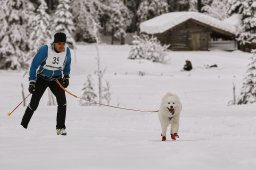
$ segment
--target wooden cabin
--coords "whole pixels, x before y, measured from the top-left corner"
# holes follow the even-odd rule
[[[170,50],[209,50],[214,49],[229,50],[233,50],[237,49],[235,38],[235,34],[236,30],[233,25],[229,25],[221,21],[201,13],[195,12],[174,12],[172,13],[164,14],[147,21],[146,21],[140,25],[141,33],[152,35],[157,37],[161,44],[170,44]]]

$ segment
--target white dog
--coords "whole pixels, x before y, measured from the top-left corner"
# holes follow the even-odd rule
[[[172,141],[173,140],[177,140],[175,139],[180,137],[178,135],[179,125],[180,113],[182,109],[182,106],[180,100],[177,95],[171,93],[167,93],[162,99],[162,102],[158,113],[160,122],[161,124],[162,131],[161,135],[162,137],[162,141],[165,141],[166,139],[166,132],[169,125],[171,125],[171,130],[170,132]]]

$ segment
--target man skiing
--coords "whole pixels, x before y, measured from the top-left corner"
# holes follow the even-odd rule
[[[70,49],[66,45],[66,36],[63,32],[59,32],[54,35],[54,42],[49,45],[44,45],[40,47],[31,64],[29,74],[29,81],[30,81],[28,90],[32,95],[30,103],[27,108],[22,119],[21,124],[26,130],[30,120],[34,112],[37,108],[39,104],[41,98],[47,87],[49,87],[52,92],[56,97],[58,106],[57,111],[57,122],[56,127],[57,135],[67,135],[65,123],[66,115],[66,100],[65,91],[60,88],[56,81],[57,80],[66,88],[69,84],[69,79],[71,60],[71,56]]]

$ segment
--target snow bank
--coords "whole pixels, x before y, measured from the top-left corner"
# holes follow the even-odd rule
[[[153,63],[149,61],[127,60],[130,46],[120,46],[100,45],[101,67],[107,67],[106,78],[110,82],[113,96],[111,104],[127,107],[150,110],[158,109],[162,96],[169,91],[174,92],[179,95],[183,105],[183,110],[181,114],[180,137],[177,141],[171,141],[161,142],[160,125],[157,114],[153,113],[143,113],[96,106],[86,107],[80,106],[78,100],[67,94],[67,136],[57,136],[55,131],[56,115],[56,106],[47,106],[48,95],[45,93],[31,121],[28,129],[24,129],[19,125],[26,107],[21,106],[9,118],[6,113],[21,100],[20,85],[22,78],[22,73],[0,70],[0,94],[0,107],[1,111],[0,118],[0,166],[2,170],[128,170],[155,170],[159,169],[196,170],[200,169],[207,170],[255,170],[256,164],[256,127],[255,104],[238,106],[227,106],[227,102],[232,99],[232,81],[238,86],[241,82],[251,54],[238,51],[230,52],[217,51],[189,52],[169,52],[170,62],[166,64]],[[69,90],[78,95],[82,95],[82,87],[88,73],[92,74],[96,68],[96,50],[94,45],[78,45],[76,62],[74,59],[72,65]],[[186,59],[191,60],[194,68],[191,72],[180,71]],[[204,64],[217,64],[218,68],[204,69]],[[137,75],[138,71],[146,72],[145,76]]]

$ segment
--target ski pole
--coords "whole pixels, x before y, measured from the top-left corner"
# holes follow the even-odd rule
[[[12,116],[11,115],[25,100],[32,94],[30,93],[29,93],[16,107],[10,112],[7,113],[8,116]]]

